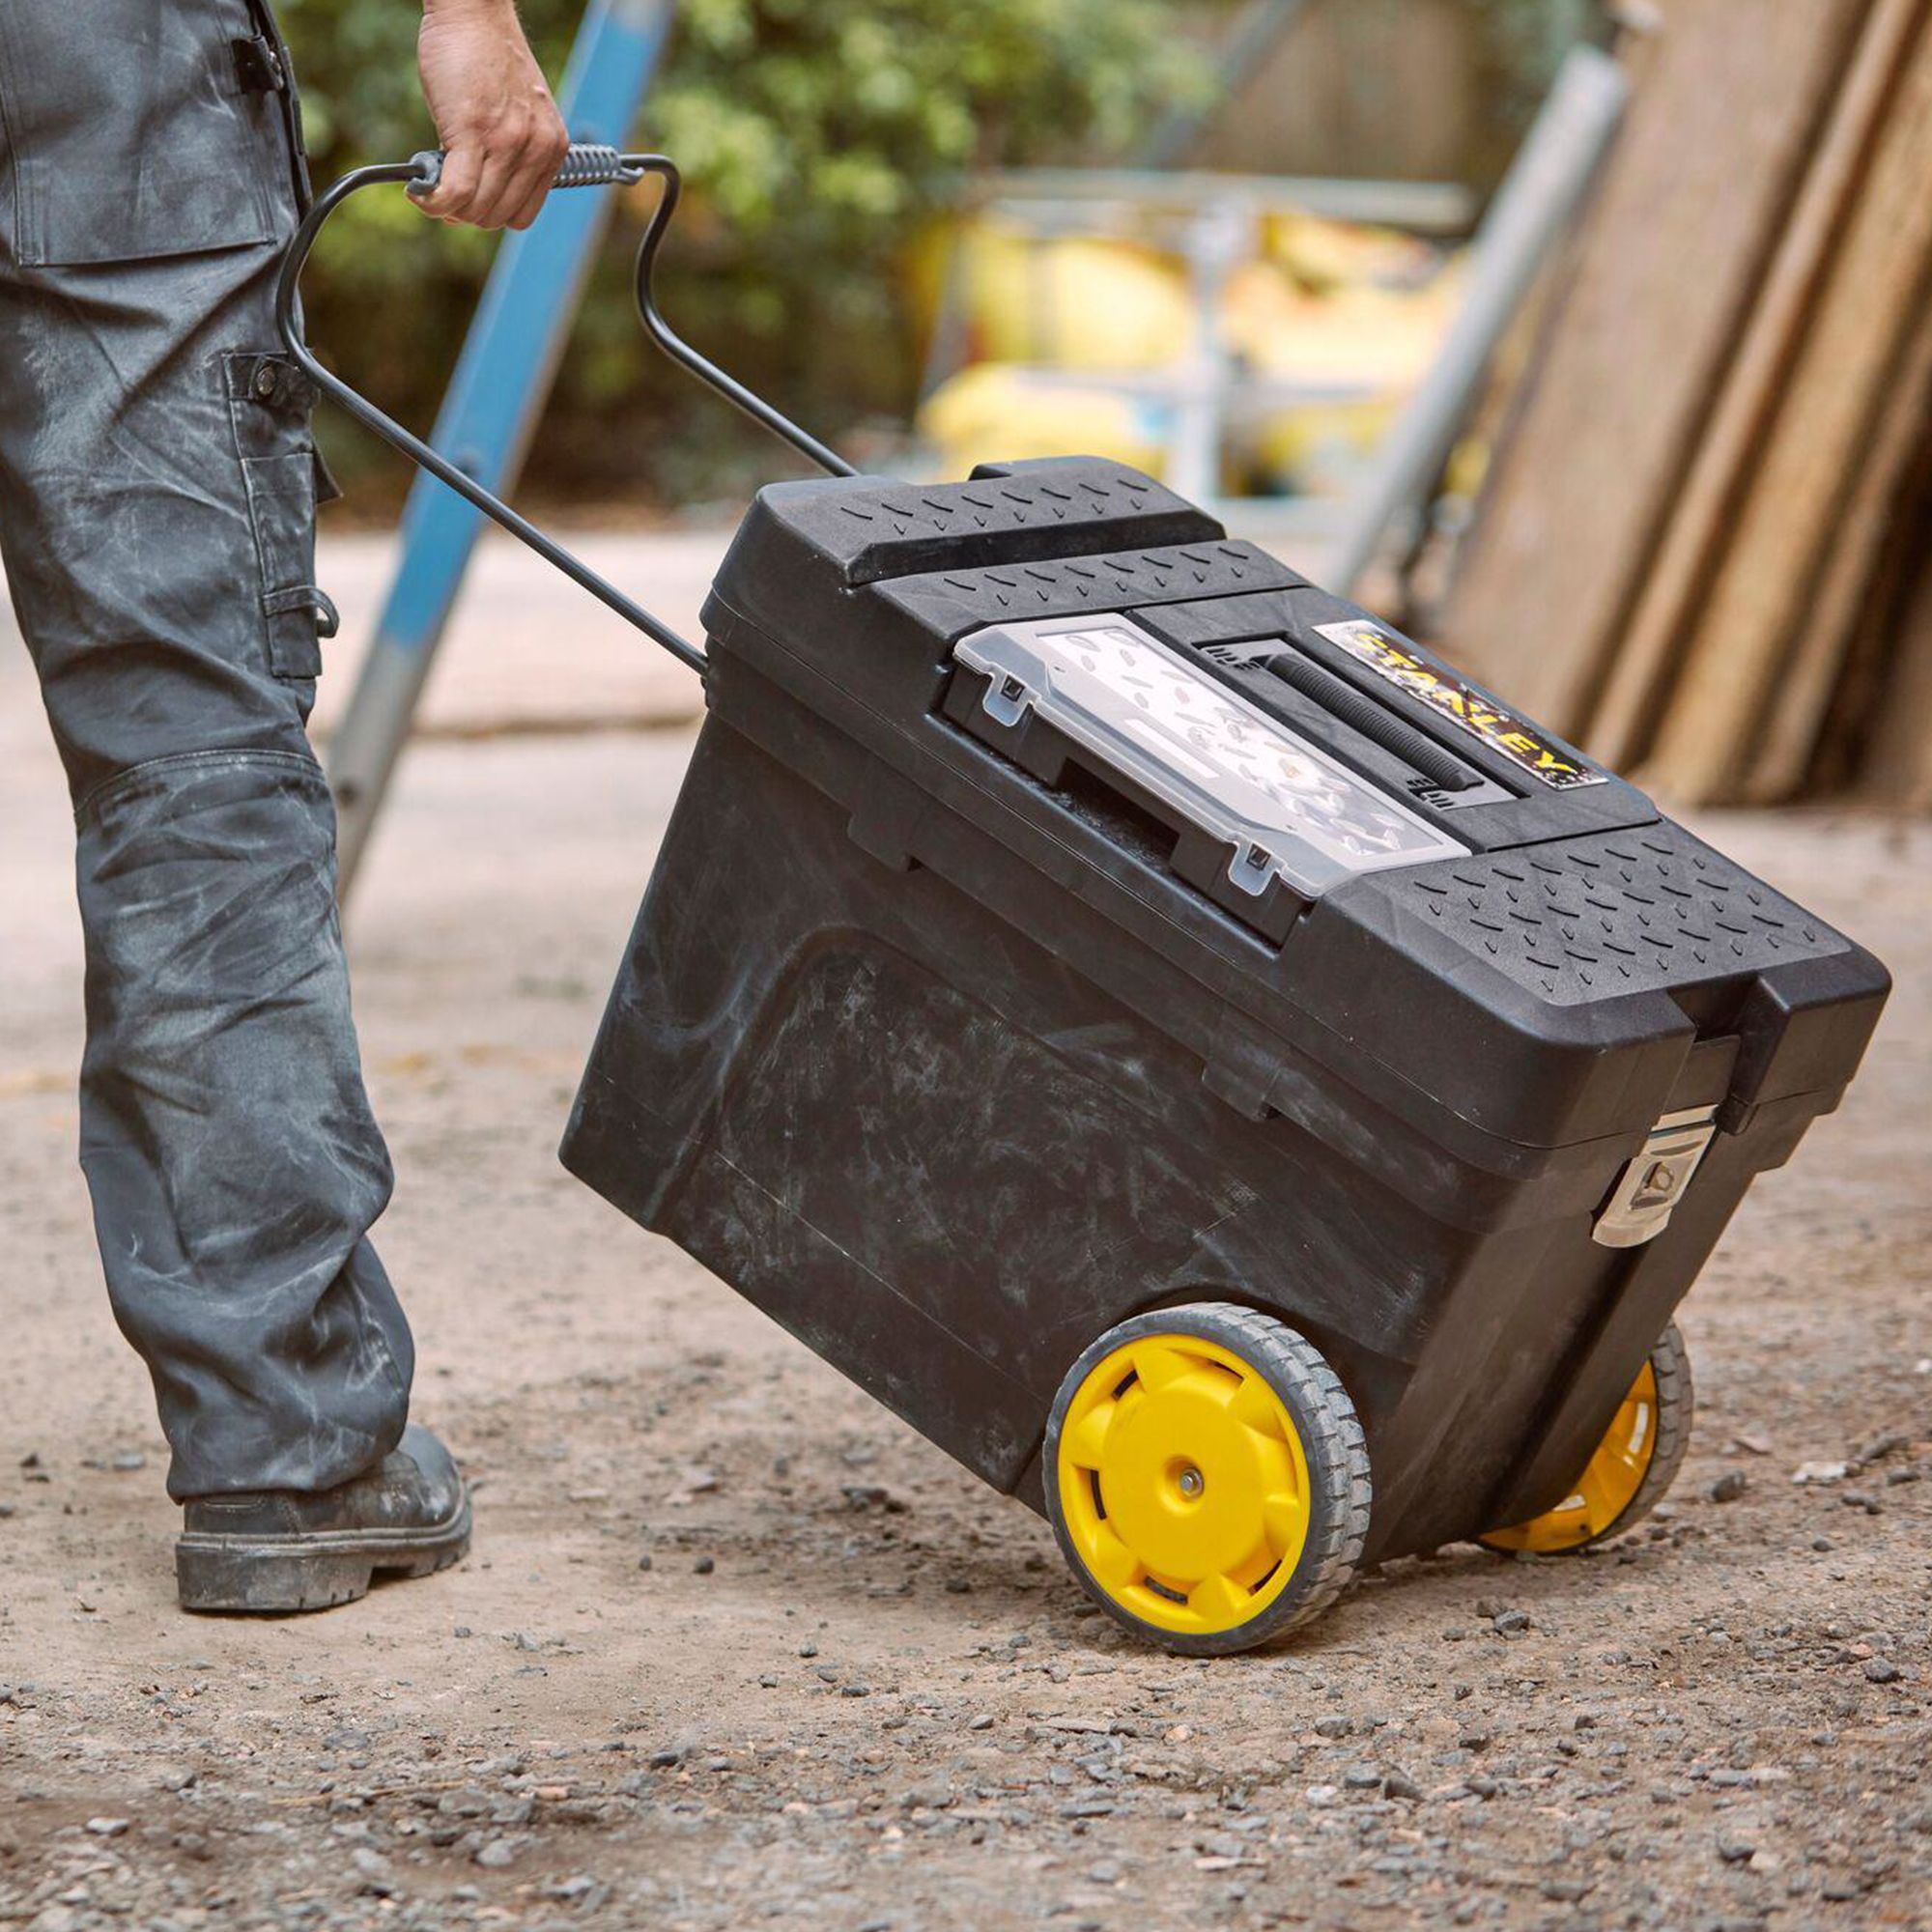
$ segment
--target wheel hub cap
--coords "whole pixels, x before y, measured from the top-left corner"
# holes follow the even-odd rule
[[[1309,1479],[1301,1441],[1288,1408],[1266,1380],[1229,1348],[1178,1333],[1143,1338],[1106,1356],[1084,1380],[1062,1425],[1058,1476],[1064,1519],[1082,1562],[1107,1593],[1135,1615],[1163,1629],[1200,1633],[1233,1629],[1254,1617],[1288,1584],[1305,1545],[1309,1520]]]

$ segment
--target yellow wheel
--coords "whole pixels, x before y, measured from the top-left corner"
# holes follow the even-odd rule
[[[1069,1370],[1051,1411],[1045,1448],[1048,1512],[1065,1556],[1084,1587],[1118,1623],[1173,1650],[1206,1656],[1241,1651],[1316,1615],[1339,1595],[1359,1557],[1368,1526],[1371,1488],[1364,1435],[1349,1396],[1320,1351],[1278,1321],[1232,1304],[1198,1304],[1135,1318],[1101,1336]]]
[[[1625,1532],[1644,1518],[1667,1491],[1688,1447],[1694,1402],[1689,1356],[1681,1335],[1673,1322],[1659,1339],[1570,1495],[1562,1503],[1525,1522],[1490,1532],[1478,1540],[1497,1550],[1555,1553],[1580,1549]]]

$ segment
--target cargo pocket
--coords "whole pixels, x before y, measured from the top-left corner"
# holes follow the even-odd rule
[[[20,268],[70,267],[128,262],[266,243],[277,231],[271,185],[286,161],[273,97],[249,90],[237,69],[236,43],[256,32],[245,0],[0,0],[0,226]]]
[[[314,447],[308,423],[316,395],[311,382],[287,356],[238,353],[223,356],[225,384],[257,554],[266,650],[270,670],[283,679],[314,680],[323,668],[319,639],[334,635],[338,620],[332,603],[314,582],[315,518],[325,470]]]

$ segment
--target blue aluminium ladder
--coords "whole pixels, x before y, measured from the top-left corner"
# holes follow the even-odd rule
[[[606,194],[554,194],[530,229],[508,235],[500,248],[430,440],[437,449],[499,496],[512,492],[611,208]],[[427,475],[417,476],[404,513],[397,573],[327,763],[339,819],[338,894],[346,901],[369,841],[481,527],[481,517],[464,498]],[[676,0],[591,0],[560,89],[559,106],[574,140],[623,147],[668,38]]]

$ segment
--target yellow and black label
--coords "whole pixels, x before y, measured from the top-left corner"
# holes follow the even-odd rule
[[[1319,635],[1332,641],[1391,683],[1452,721],[1550,788],[1568,789],[1606,782],[1607,775],[1590,766],[1528,723],[1421,656],[1417,651],[1369,620],[1351,620],[1315,627]]]

